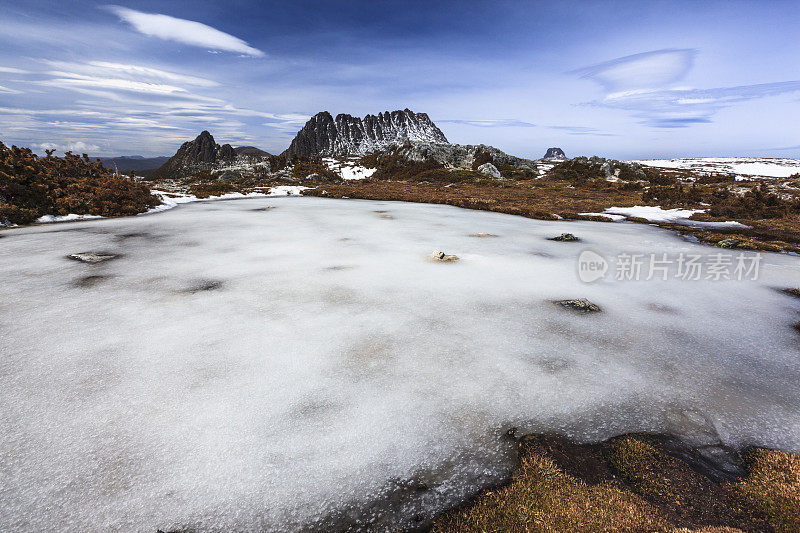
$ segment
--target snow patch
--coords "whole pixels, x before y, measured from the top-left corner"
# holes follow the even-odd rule
[[[658,206],[635,206],[631,207],[615,207],[607,208],[603,213],[580,213],[581,215],[598,216],[604,216],[616,221],[621,221],[629,217],[646,219],[651,222],[677,224],[695,227],[720,228],[749,228],[747,226],[735,221],[713,222],[698,221],[689,219],[693,214],[705,212],[705,209],[682,209],[678,208],[670,209],[664,209]]]
[[[632,161],[644,165],[665,168],[682,169],[710,173],[735,174],[737,179],[762,178],[784,178],[800,172],[800,160],[784,158],[764,158],[725,157],[721,158],[687,158],[642,160]]]
[[[98,215],[80,214],[69,214],[63,216],[49,215],[45,215],[38,218],[36,220],[37,223],[48,223],[67,222],[81,220],[86,220],[104,218]]]
[[[357,164],[358,158],[351,158],[340,160],[333,158],[323,158],[323,162],[327,165],[329,169],[337,173],[345,180],[359,180],[369,178],[378,169],[368,168]]]
[[[269,188],[267,192],[258,192],[244,193],[234,192],[216,196],[210,196],[206,198],[199,198],[194,195],[183,193],[174,193],[153,189],[151,192],[160,198],[162,203],[148,210],[145,214],[155,213],[168,210],[183,204],[197,202],[264,197],[293,196],[299,196],[303,190],[309,189],[309,187],[301,186],[292,186],[284,185]]]

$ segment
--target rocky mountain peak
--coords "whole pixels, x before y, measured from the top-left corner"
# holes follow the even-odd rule
[[[446,137],[425,113],[415,113],[409,109],[382,112],[377,115],[366,115],[363,119],[346,114],[338,114],[335,118],[326,110],[313,116],[298,133],[284,154],[291,156],[341,156],[362,155],[385,149],[392,144],[406,140],[439,143],[448,143]]]
[[[240,154],[229,144],[219,145],[208,131],[203,130],[194,140],[183,143],[174,156],[149,176],[153,178],[168,178],[180,176],[195,171],[203,169],[211,169],[234,162]],[[249,159],[264,159],[270,155],[252,147],[246,147],[251,152],[243,155],[247,155]],[[254,153],[256,149],[260,154]]]
[[[545,154],[542,159],[552,161],[564,161],[568,159],[562,149],[557,147],[548,148]]]

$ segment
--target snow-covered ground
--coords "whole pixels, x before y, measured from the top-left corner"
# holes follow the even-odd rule
[[[588,440],[630,431],[671,431],[680,434],[715,434],[731,445],[758,444],[800,452],[800,347],[795,329],[800,302],[774,289],[797,285],[800,257],[764,254],[759,281],[616,281],[613,276],[588,284],[578,281],[576,259],[587,248],[610,259],[625,254],[688,254],[735,259],[740,253],[692,244],[669,232],[644,225],[543,221],[437,205],[276,197],[193,204],[155,215],[3,230],[0,251],[0,338],[0,531],[289,531],[331,527],[331,517],[365,513],[381,530],[410,525],[397,517],[426,516],[469,495],[479,485],[496,480],[510,468],[513,444],[500,436],[512,425],[524,431],[557,431]],[[582,296],[602,307],[603,313],[576,316],[549,301]],[[91,251],[120,257],[88,265],[67,256]],[[460,261],[440,264],[427,259],[434,249],[460,256]],[[368,504],[395,493],[396,515]],[[582,240],[566,244],[547,239],[566,231]]]
[[[692,220],[689,218],[696,213],[701,213],[707,211],[703,209],[682,209],[678,208],[666,209],[656,206],[633,206],[631,207],[610,207],[599,213],[580,213],[589,216],[603,216],[615,221],[621,221],[627,218],[641,218],[652,222],[683,225],[695,227],[720,228],[744,228],[749,227],[734,221],[708,222]]]
[[[358,165],[358,158],[350,158],[341,160],[333,158],[323,158],[323,162],[327,165],[329,169],[337,173],[345,180],[355,180],[364,179],[369,177],[377,170]]]
[[[774,158],[721,157],[723,158],[687,158],[665,159],[639,160],[635,162],[645,165],[665,168],[682,169],[713,173],[733,174],[739,179],[743,179],[759,177],[766,178],[781,178],[800,173],[800,159]]]
[[[38,223],[71,222],[71,221],[84,220],[97,219],[102,217],[98,215],[80,214],[69,214],[61,216],[55,215],[45,215],[36,219],[37,224]]]
[[[148,210],[144,215],[168,210],[186,203],[220,200],[298,195],[309,187],[299,186],[276,186],[262,192],[254,192],[245,194],[236,192],[204,198],[199,198],[194,195],[183,193],[175,193],[153,189],[152,193],[161,199],[162,203]],[[68,222],[103,218],[103,216],[83,214],[69,214],[64,216],[50,215],[45,215],[37,219],[36,223],[45,223]]]

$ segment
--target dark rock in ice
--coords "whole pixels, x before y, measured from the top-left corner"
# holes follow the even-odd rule
[[[553,303],[560,306],[565,309],[576,312],[583,313],[593,313],[602,311],[600,307],[584,298],[579,299],[567,299],[554,301]]]
[[[106,252],[82,252],[80,253],[70,254],[67,258],[74,260],[90,264],[95,264],[111,260],[119,257],[119,254],[117,254]]]
[[[570,233],[562,233],[562,234],[556,237],[551,238],[550,240],[562,242],[576,242],[580,240],[579,238],[574,235]]]

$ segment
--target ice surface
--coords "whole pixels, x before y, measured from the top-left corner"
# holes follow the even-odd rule
[[[599,439],[627,431],[695,431],[680,421],[705,419],[728,445],[758,444],[800,452],[800,356],[794,323],[800,319],[800,301],[774,289],[799,286],[800,258],[765,253],[759,281],[577,281],[576,257],[588,248],[610,259],[620,253],[739,254],[689,243],[673,233],[646,225],[541,221],[445,206],[285,197],[194,203],[155,215],[13,229],[0,232],[0,525],[2,531],[153,531],[183,528],[199,531],[312,530],[363,519],[382,531],[450,505],[508,471],[511,445],[500,436],[512,425],[524,431],[557,431],[583,439]],[[573,314],[550,302],[585,297],[604,311],[588,315]],[[115,260],[92,265],[68,259],[69,254],[91,251],[118,254]],[[459,255],[458,263],[429,262],[432,249]],[[578,244],[547,240],[566,231],[581,238]]]
[[[762,177],[767,178],[773,177],[778,178],[786,177],[800,173],[800,160],[784,158],[755,158],[733,157],[723,157],[721,158],[689,158],[640,160],[635,162],[646,165],[667,168],[689,169],[703,172],[724,173],[734,174],[742,178]]]

